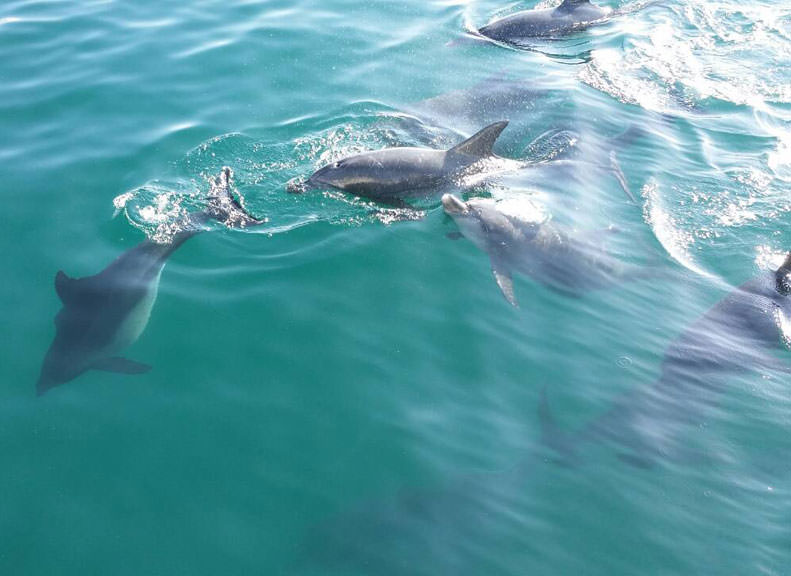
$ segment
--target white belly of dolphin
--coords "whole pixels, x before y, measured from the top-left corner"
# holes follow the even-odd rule
[[[114,355],[137,341],[145,329],[149,321],[152,310],[158,294],[158,290],[162,269],[160,269],[156,277],[151,283],[145,295],[129,312],[119,326],[117,333],[108,351],[110,355]]]

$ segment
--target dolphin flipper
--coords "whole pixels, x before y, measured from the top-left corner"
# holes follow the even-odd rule
[[[496,255],[492,255],[491,260],[491,269],[497,283],[507,301],[513,306],[518,308],[519,304],[515,296],[512,275],[510,268]]]
[[[477,157],[484,158],[494,155],[492,148],[497,139],[508,124],[508,121],[500,121],[487,126],[471,137],[450,149],[449,152]]]
[[[638,205],[637,200],[630,188],[627,181],[626,177],[621,168],[617,158],[616,152],[612,150],[609,155],[610,163],[610,167],[616,179],[630,202],[634,205]]]
[[[138,374],[145,373],[151,370],[151,366],[146,364],[134,361],[121,357],[112,357],[103,360],[97,363],[93,367],[94,369],[102,371],[129,374]]]

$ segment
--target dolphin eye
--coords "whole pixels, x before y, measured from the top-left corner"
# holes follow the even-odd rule
[[[337,161],[332,164],[332,167],[336,169],[340,167],[342,165],[342,161]]]

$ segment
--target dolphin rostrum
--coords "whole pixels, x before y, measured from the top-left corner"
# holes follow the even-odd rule
[[[450,193],[442,196],[442,204],[445,211],[457,223],[462,235],[470,240],[479,248],[489,254],[494,277],[504,296],[513,306],[519,306],[514,292],[512,273],[518,271],[555,290],[570,295],[578,296],[587,291],[611,285],[623,278],[644,275],[647,271],[635,270],[632,275],[629,268],[604,252],[597,244],[598,236],[589,240],[579,236],[572,237],[560,227],[552,224],[547,218],[536,217],[537,209],[527,200],[497,201],[486,198],[473,198],[465,202]]]
[[[791,345],[791,253],[787,253],[784,263],[775,271],[769,271],[737,287],[684,330],[666,349],[659,378],[650,386],[625,394],[604,414],[586,427],[565,438],[557,434],[544,397],[541,408],[542,424],[548,444],[567,456],[579,456],[581,446],[604,440],[621,448],[620,459],[644,467],[652,466],[657,460],[689,455],[689,449],[680,433],[705,420],[724,393],[727,375],[757,370],[791,374],[791,364],[777,354]]]
[[[479,29],[480,34],[498,42],[509,44],[519,45],[532,38],[551,37],[563,36],[601,22],[609,16],[609,12],[593,4],[588,0],[565,0],[557,8],[526,10],[498,19]]]
[[[231,190],[231,169],[225,168],[213,183],[207,207],[199,213],[188,216],[170,242],[162,243],[146,240],[124,253],[97,275],[77,279],[71,278],[60,270],[55,277],[55,289],[63,305],[55,318],[56,334],[43,362],[37,388],[39,396],[54,387],[72,380],[90,369],[133,374],[147,372],[150,366],[120,357],[119,353],[137,340],[146,327],[157,295],[160,276],[168,257],[187,240],[202,231],[208,222],[215,220],[232,227],[254,226],[265,222],[252,217],[233,196]]]
[[[475,172],[484,159],[494,157],[492,147],[509,122],[501,121],[487,126],[468,139],[448,150],[436,150],[410,147],[390,148],[349,157],[325,166],[314,173],[306,183],[311,187],[332,187],[374,200],[396,202],[411,194],[424,192],[428,189],[452,182],[456,178]]]

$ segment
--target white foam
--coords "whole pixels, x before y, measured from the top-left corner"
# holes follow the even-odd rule
[[[651,229],[655,237],[663,247],[669,256],[685,268],[699,275],[711,278],[716,277],[701,267],[692,257],[689,250],[696,240],[692,234],[684,231],[674,220],[672,216],[663,204],[658,185],[655,181],[651,180],[643,188],[641,193],[645,201],[643,211],[644,219]]]

